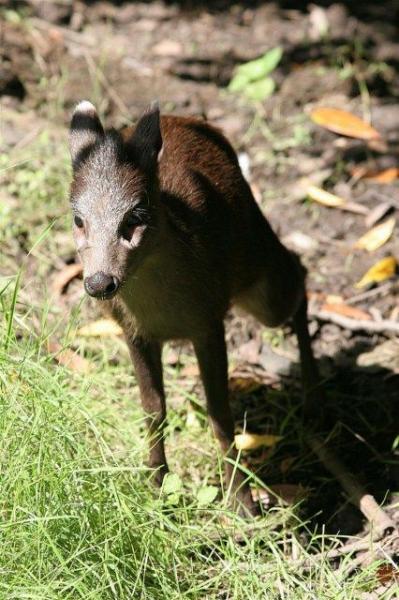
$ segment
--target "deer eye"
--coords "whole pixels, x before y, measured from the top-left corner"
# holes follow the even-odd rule
[[[130,212],[125,218],[122,224],[120,232],[121,236],[126,240],[130,242],[134,232],[135,228],[143,223],[142,219],[139,214],[134,212]]]
[[[74,222],[76,226],[80,229],[82,229],[84,226],[83,220],[77,215],[75,215],[74,218]]]
[[[126,227],[131,228],[132,228],[138,225],[142,222],[140,218],[137,214],[132,213],[128,215],[125,221],[125,223]]]

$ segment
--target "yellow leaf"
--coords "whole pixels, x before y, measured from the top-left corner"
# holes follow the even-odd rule
[[[312,185],[307,188],[307,195],[313,200],[325,206],[332,207],[339,207],[345,204],[345,200],[318,187]]]
[[[364,287],[369,284],[383,281],[390,278],[394,276],[396,271],[397,265],[397,261],[393,256],[389,256],[379,261],[368,270],[365,274],[355,285],[356,288],[360,288]]]
[[[333,132],[350,137],[366,140],[373,140],[381,137],[378,131],[360,118],[344,110],[325,107],[320,107],[315,109],[309,114],[312,121],[321,126]]]
[[[395,218],[391,218],[386,221],[372,228],[357,241],[354,247],[358,249],[364,249],[371,252],[379,248],[387,242],[391,236],[393,232],[396,223]]]
[[[84,326],[77,331],[78,335],[86,337],[97,337],[118,336],[122,334],[123,332],[122,328],[115,322],[109,319],[101,319]]]
[[[235,443],[237,450],[249,450],[256,449],[262,446],[271,447],[277,444],[283,437],[275,435],[267,434],[259,434],[243,433],[235,435]]]

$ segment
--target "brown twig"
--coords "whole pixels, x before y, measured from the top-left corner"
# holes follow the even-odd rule
[[[32,17],[29,21],[31,25],[32,25],[38,29],[46,32],[50,30],[54,31],[60,34],[67,42],[71,42],[75,44],[86,46],[94,48],[96,45],[95,38],[88,39],[86,35],[84,34],[72,31],[68,28],[53,24],[46,21],[37,17]]]
[[[306,437],[306,442],[313,451],[319,458],[328,471],[330,471],[339,482],[347,494],[350,502],[356,506],[364,515],[368,520],[373,531],[379,540],[380,539],[396,530],[394,523],[384,510],[380,507],[373,496],[367,493],[363,487],[351,473],[347,470],[345,466],[333,453],[318,436],[311,434]]]
[[[388,320],[375,321],[371,320],[357,320],[328,311],[309,309],[309,315],[314,318],[321,321],[330,322],[338,325],[341,327],[354,331],[366,331],[372,333],[394,333],[399,334],[399,322]]]
[[[359,539],[353,540],[355,541],[345,543],[341,547],[330,550],[326,553],[327,558],[332,559],[340,557],[346,554],[354,553],[368,550],[372,544],[378,541],[378,534],[374,531],[366,533],[367,535]]]
[[[399,539],[397,532],[384,538],[385,539],[378,542],[378,536],[375,531],[369,533],[364,537],[353,542],[345,544],[339,548],[330,550],[324,555],[317,555],[321,559],[323,556],[329,559],[335,559],[347,554],[360,552],[362,557],[359,562],[363,563],[370,558],[372,558],[379,554],[385,555],[388,549],[392,554],[396,552]]]
[[[365,292],[351,297],[345,300],[346,304],[350,305],[367,300],[373,297],[389,294],[395,283],[394,281],[390,281],[380,286],[372,289]]]
[[[345,203],[337,207],[338,208],[343,211],[351,212],[357,214],[368,215],[370,211],[367,207],[358,203],[354,202],[345,202]]]
[[[349,577],[357,568],[369,565],[377,559],[390,561],[394,569],[399,571],[392,559],[392,555],[397,554],[398,546],[399,536],[396,534],[387,537],[383,540],[364,551],[347,563],[342,564],[339,570],[344,577]],[[392,577],[396,579],[397,576],[395,572]]]

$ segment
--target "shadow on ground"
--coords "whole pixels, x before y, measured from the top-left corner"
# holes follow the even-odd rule
[[[364,344],[359,344],[351,353],[339,352],[332,359],[329,370],[332,374],[323,381],[327,396],[321,409],[322,423],[318,432],[324,439],[329,438],[329,447],[359,479],[368,491],[381,503],[389,503],[392,493],[397,491],[399,486],[399,466],[393,446],[398,434],[399,413],[398,392],[399,376],[387,369],[359,368],[356,364],[356,356],[364,351]],[[353,535],[360,532],[365,524],[361,513],[348,502],[342,488],[305,444],[303,435],[306,424],[303,420],[302,403],[297,374],[298,369],[294,365],[292,377],[286,377],[275,389],[262,385],[250,393],[233,393],[232,404],[237,425],[254,432],[280,432],[284,439],[272,451],[256,450],[246,456],[249,466],[267,485],[276,486],[287,484],[303,486],[308,490],[305,501],[301,504],[301,516],[315,528],[332,534]]]

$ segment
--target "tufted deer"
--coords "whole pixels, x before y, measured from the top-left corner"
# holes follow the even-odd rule
[[[75,240],[84,270],[84,287],[89,295],[101,300],[123,329],[135,369],[143,406],[152,436],[149,464],[156,470],[155,477],[160,484],[167,470],[163,434],[166,413],[160,348],[165,340],[186,339],[193,343],[204,387],[210,421],[224,453],[234,460],[234,425],[228,399],[227,361],[223,319],[230,305],[238,305],[253,315],[264,325],[274,328],[292,317],[298,338],[305,394],[310,397],[318,379],[307,327],[307,308],[303,270],[298,259],[281,244],[257,205],[240,169],[234,150],[219,130],[202,121],[174,116],[160,116],[158,106],[152,105],[134,127],[119,133],[113,130],[105,132],[93,104],[83,100],[75,109],[71,122],[70,145],[73,167],[71,194]],[[235,500],[241,510],[254,514],[257,510],[244,475],[237,468],[232,484]],[[226,461],[226,475],[229,482],[233,473],[232,461]]]

